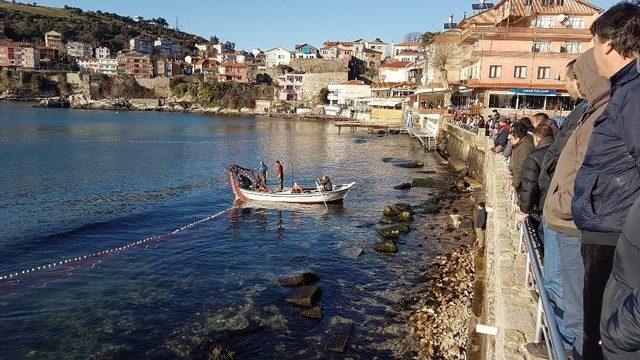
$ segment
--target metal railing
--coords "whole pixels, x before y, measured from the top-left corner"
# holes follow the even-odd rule
[[[544,285],[543,268],[541,262],[541,257],[535,244],[536,231],[532,226],[528,218],[520,222],[516,221],[516,227],[520,229],[520,251],[526,253],[525,284],[534,288],[538,295],[536,322],[536,342],[544,341],[545,342],[549,359],[562,360],[567,360],[567,356],[564,348],[564,344],[556,320],[554,309]],[[516,205],[516,196],[512,191],[508,191],[512,205]]]

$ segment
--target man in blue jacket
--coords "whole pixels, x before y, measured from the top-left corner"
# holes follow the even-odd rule
[[[640,77],[637,66],[637,54],[640,50],[640,5],[636,2],[620,2],[600,16],[592,25],[591,31],[594,36],[594,54],[599,75],[611,80],[611,101],[600,117],[595,121],[592,136],[582,165],[576,177],[572,207],[573,219],[581,233],[582,247],[581,251],[585,268],[584,289],[584,334],[583,353],[584,359],[603,359],[600,337],[600,318],[604,288],[611,272],[614,252],[623,224],[633,203],[640,195]]]

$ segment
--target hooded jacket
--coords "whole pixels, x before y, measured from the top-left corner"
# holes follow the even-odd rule
[[[574,68],[581,90],[589,105],[567,142],[559,157],[555,172],[550,184],[544,206],[544,213],[550,229],[577,237],[580,233],[573,221],[571,205],[574,194],[574,185],[577,174],[582,164],[593,130],[593,123],[601,116],[610,100],[610,81],[598,75],[594,57],[593,50],[589,50],[577,59]]]
[[[534,151],[530,153],[522,167],[521,174],[521,188],[519,194],[520,204],[520,208],[523,213],[528,214],[540,221],[540,216],[543,208],[543,204],[541,200],[541,191],[538,185],[538,180],[545,155],[549,147],[553,142],[553,136],[548,136],[541,140]]]
[[[576,178],[574,190],[575,194],[572,204],[573,218],[580,231],[583,244],[616,245],[625,220],[631,207],[640,194],[640,74],[637,67],[636,61],[632,61],[610,79],[612,89],[610,102],[601,116],[595,121],[593,133],[582,165]]]
[[[529,155],[535,148],[532,136],[528,134],[516,144],[512,146],[511,162],[512,170],[512,183],[513,187],[518,194],[521,188],[522,178],[522,167],[525,161]]]
[[[638,320],[640,316],[640,263],[640,255],[640,200],[638,200],[630,210],[615,252],[612,272],[604,292],[600,326],[605,358],[619,360],[640,359],[640,324]]]

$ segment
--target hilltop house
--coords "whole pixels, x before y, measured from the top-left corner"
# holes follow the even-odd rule
[[[68,56],[76,58],[88,58],[93,56],[93,49],[91,45],[86,43],[80,42],[68,42],[66,45],[66,51]]]
[[[318,58],[319,56],[319,50],[315,47],[309,44],[304,43],[306,44],[296,45],[295,46],[295,50],[294,57],[297,58]]]
[[[337,41],[327,41],[323,43],[323,47],[321,48],[320,53],[323,58],[330,59],[350,59],[354,54],[355,47],[353,42]]]
[[[291,62],[292,53],[287,50],[279,46],[271,49],[265,52],[266,58],[266,67],[275,67],[281,65],[285,65],[289,66]]]
[[[62,41],[62,35],[59,33],[55,31],[50,31],[46,33],[45,34],[45,46],[49,47],[56,48],[59,50],[64,50],[64,47]]]
[[[120,51],[117,56],[117,73],[120,74],[132,76],[138,78],[151,78],[153,75],[153,67],[150,55],[129,50],[131,51]]]
[[[153,44],[150,40],[141,38],[140,37],[137,37],[130,39],[129,46],[129,50],[134,51],[139,53],[151,55],[153,51]]]
[[[40,52],[38,48],[30,44],[26,44],[14,42],[6,42],[1,44],[0,45],[0,68],[9,69],[14,69],[18,68],[25,69],[34,69],[39,67],[40,63]]]
[[[419,79],[422,73],[422,68],[413,62],[405,61],[394,61],[380,66],[379,71],[379,77],[381,82],[394,83],[414,82]]]

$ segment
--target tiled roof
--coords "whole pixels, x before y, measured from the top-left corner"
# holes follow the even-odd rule
[[[404,42],[394,45],[397,46],[425,46],[425,44],[421,42],[417,42],[409,41],[408,42]]]
[[[400,55],[423,55],[426,53],[423,51],[415,51],[417,50],[404,49],[397,54]]]
[[[242,63],[230,62],[226,62],[228,63],[224,63],[220,64],[220,66],[227,67],[244,68],[248,67],[247,66],[246,64]]]
[[[351,80],[346,82],[342,83],[345,85],[366,85],[363,81],[357,80]]]
[[[505,19],[510,15],[520,17],[538,14],[549,14],[584,15],[592,15],[604,10],[583,0],[564,0],[563,5],[542,5],[541,0],[534,0],[531,7],[525,5],[525,0],[502,0],[491,9],[479,13],[460,22],[459,26],[471,23],[495,24]]]
[[[368,53],[377,53],[381,54],[381,52],[379,51],[373,50],[368,48],[364,48],[363,51],[363,52]]]
[[[376,82],[371,84],[371,88],[373,89],[400,88],[415,89],[418,87],[416,84],[409,82]]]
[[[382,67],[389,68],[403,68],[412,63],[409,61],[393,61],[395,62],[388,63],[382,66]]]

